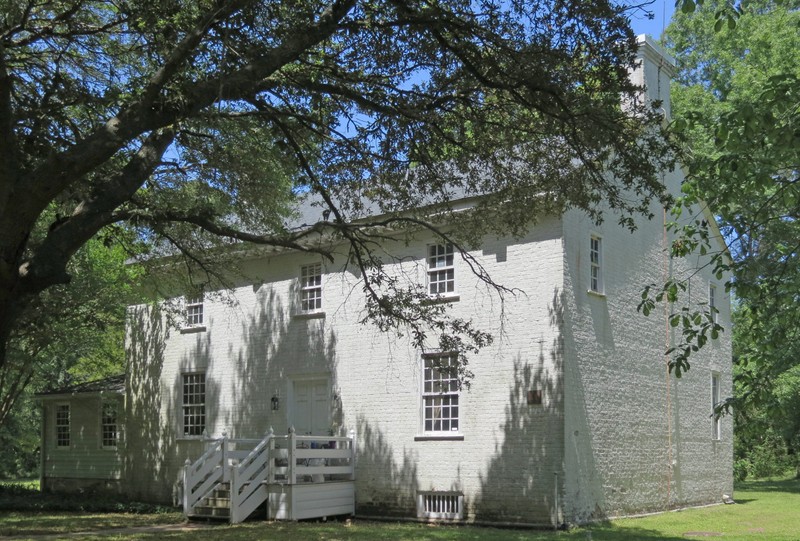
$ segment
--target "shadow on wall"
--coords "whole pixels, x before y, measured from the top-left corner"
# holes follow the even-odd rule
[[[126,474],[132,496],[146,500],[165,502],[179,498],[181,467],[187,458],[194,460],[203,453],[205,445],[200,439],[182,439],[182,374],[205,370],[205,408],[207,433],[212,437],[220,437],[223,431],[233,438],[260,438],[272,426],[278,434],[285,433],[290,422],[287,394],[291,379],[311,374],[326,377],[335,386],[335,334],[325,328],[325,318],[296,318],[270,285],[256,285],[256,305],[246,312],[239,306],[227,306],[223,315],[217,311],[204,332],[179,334],[168,326],[164,312],[158,304],[130,309],[127,346],[128,370],[128,392]],[[167,340],[181,352],[176,367],[164,359]],[[326,433],[331,420],[341,424],[342,413],[339,403],[331,403],[331,419],[325,419]],[[277,411],[271,410],[271,396],[278,394],[281,404]],[[165,369],[175,376],[161,385]]]
[[[170,332],[164,323],[165,318],[158,304],[147,306],[129,307],[126,343],[127,372],[126,387],[124,478],[128,484],[127,491],[131,498],[166,502],[163,484],[169,465],[169,453],[176,452],[175,446],[165,446],[163,442],[173,442],[175,437],[173,424],[163,423],[161,417],[161,406],[164,398],[160,384],[161,373],[163,368],[165,344]],[[148,464],[148,468],[143,468],[142,464]]]
[[[233,399],[226,407],[220,408],[221,416],[217,423],[232,430],[233,437],[259,438],[272,427],[277,434],[285,434],[292,422],[290,407],[290,386],[293,378],[314,375],[329,378],[329,388],[336,389],[336,334],[325,326],[325,318],[300,318],[292,316],[292,310],[269,285],[256,286],[256,308],[240,321],[239,330],[243,339],[241,345],[229,341],[225,359],[214,359],[213,362],[225,362],[236,375],[226,380],[224,392]],[[331,399],[331,422],[341,426],[342,415],[340,405]],[[271,399],[275,395],[279,401],[278,410],[271,410]]]
[[[563,306],[560,292],[555,290],[550,308],[550,328],[554,330],[555,337],[541,336],[538,340],[538,356],[534,359],[525,359],[519,355],[513,361],[513,379],[509,387],[500,437],[495,439],[495,455],[480,476],[480,491],[473,501],[466,500],[467,511],[479,521],[517,522],[549,525],[561,522],[559,502],[562,482],[563,430],[563,413],[564,395],[561,376],[563,369],[563,345],[560,331],[563,327]]]
[[[597,469],[595,453],[595,443],[592,439],[593,432],[589,426],[589,414],[587,403],[585,377],[602,377],[600,373],[582,374],[578,363],[576,347],[576,338],[572,331],[574,324],[574,314],[569,323],[563,327],[563,338],[570,361],[563,364],[563,384],[569,391],[569,400],[564,403],[565,420],[564,447],[564,466],[569,477],[563,485],[564,503],[562,507],[565,521],[571,523],[581,523],[591,520],[604,520],[608,516],[603,510],[606,506],[601,477]],[[595,335],[599,341],[602,336],[594,325]],[[598,317],[597,313],[593,310],[592,317]],[[607,313],[598,315],[608,318]]]
[[[415,498],[419,485],[417,466],[418,457],[412,451],[404,450],[402,462],[398,463],[395,458],[397,454],[387,442],[383,432],[360,416],[357,422],[358,445],[357,454],[357,483],[358,487],[357,506],[359,515],[412,517],[416,515],[416,503]]]

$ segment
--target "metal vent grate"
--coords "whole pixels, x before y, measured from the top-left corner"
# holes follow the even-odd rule
[[[423,518],[439,520],[458,520],[463,519],[463,494],[455,492],[432,491],[430,492],[418,492],[418,517]]]

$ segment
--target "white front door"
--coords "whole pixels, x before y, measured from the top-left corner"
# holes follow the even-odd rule
[[[294,425],[297,435],[329,435],[330,423],[330,400],[329,387],[327,378],[318,378],[316,379],[302,379],[293,381],[293,405],[290,415],[290,425]]]

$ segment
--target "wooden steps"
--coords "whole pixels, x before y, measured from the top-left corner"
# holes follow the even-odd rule
[[[194,508],[192,513],[187,516],[191,519],[212,519],[228,521],[230,516],[230,487],[229,483],[220,483],[212,492],[210,495],[202,499]]]

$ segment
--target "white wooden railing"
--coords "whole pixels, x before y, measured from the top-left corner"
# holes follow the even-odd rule
[[[354,480],[355,464],[355,432],[351,430],[349,437],[298,436],[292,427],[287,436],[275,436],[271,428],[262,439],[231,439],[223,432],[223,438],[206,440],[208,445],[206,452],[193,463],[187,458],[183,474],[184,491],[183,506],[185,515],[193,514],[195,506],[205,498],[210,496],[221,483],[229,483],[230,493],[230,523],[240,523],[269,498],[269,485],[289,485]]]
[[[270,463],[268,483],[299,484],[310,482],[317,483],[331,481],[353,480],[355,471],[355,433],[352,429],[349,436],[343,437],[336,436],[326,437],[305,435],[301,437],[295,433],[294,428],[290,428],[288,436],[275,436],[270,443]]]
[[[192,513],[195,506],[212,492],[218,484],[224,480],[225,472],[224,466],[227,462],[227,437],[224,433],[222,438],[217,440],[209,440],[206,452],[193,463],[187,458],[183,473],[183,505],[184,513],[188,515]]]
[[[269,452],[274,437],[272,427],[265,436],[248,454],[240,463],[235,458],[229,469],[230,495],[230,523],[238,523],[244,521],[260,505],[266,501],[269,495],[266,485],[270,467],[269,460]]]

